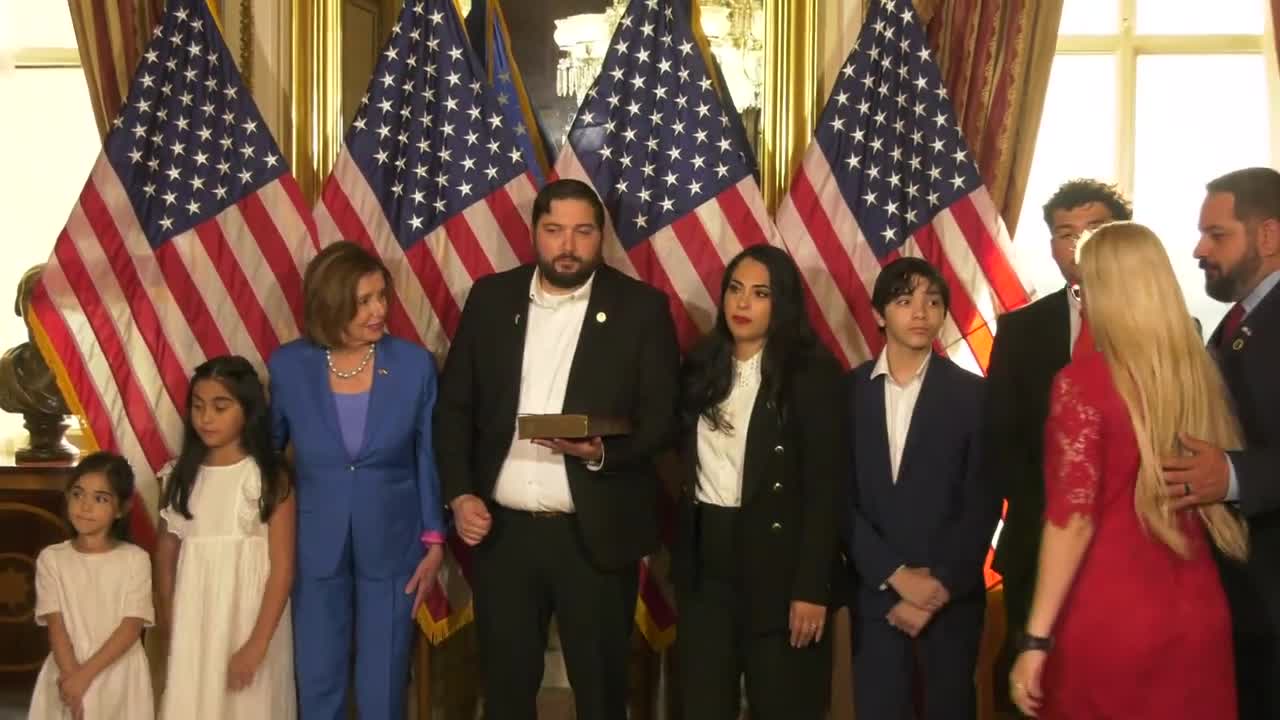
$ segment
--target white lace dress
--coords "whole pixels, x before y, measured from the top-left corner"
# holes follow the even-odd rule
[[[170,531],[181,539],[174,595],[172,637],[160,714],[161,720],[292,720],[297,714],[292,648],[292,631],[289,607],[285,607],[265,658],[249,687],[234,693],[227,690],[227,668],[230,658],[248,640],[258,615],[270,569],[266,524],[261,521],[257,505],[262,490],[259,468],[250,457],[232,466],[200,468],[188,505],[194,519],[188,520],[171,508],[160,511]]]
[[[60,613],[77,659],[81,664],[94,655],[117,629],[124,618],[135,617],[151,627],[154,617],[151,594],[151,567],[148,553],[132,544],[122,543],[106,553],[80,553],[67,541],[44,549],[37,558],[35,615],[37,624],[44,625],[47,614]],[[143,647],[139,641],[93,680],[83,699],[84,717],[105,720],[148,720],[154,716],[151,679]],[[28,716],[30,720],[70,720],[72,714],[61,702],[57,685],[61,674],[51,654],[39,674]]]

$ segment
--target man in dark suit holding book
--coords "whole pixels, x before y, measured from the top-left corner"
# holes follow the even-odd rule
[[[477,280],[467,301],[443,374],[435,419],[435,435],[442,486],[460,537],[475,548],[472,576],[483,668],[487,718],[533,720],[550,618],[555,614],[578,718],[604,720],[625,717],[626,671],[638,580],[638,560],[658,547],[656,455],[673,441],[679,357],[666,295],[602,263],[605,210],[588,184],[562,179],[544,187],[535,201],[532,219],[537,262]],[[626,435],[522,440],[516,434],[517,415],[562,413],[628,421]]]

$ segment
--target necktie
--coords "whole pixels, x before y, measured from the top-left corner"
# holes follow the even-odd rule
[[[1078,334],[1072,350],[1072,360],[1077,360],[1083,355],[1092,350],[1094,344],[1088,322],[1081,312],[1080,325]]]
[[[1219,347],[1226,347],[1239,331],[1245,314],[1245,309],[1241,303],[1236,303],[1229,311],[1222,322],[1221,329],[1218,340]]]

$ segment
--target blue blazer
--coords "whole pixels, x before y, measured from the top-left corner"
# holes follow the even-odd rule
[[[300,576],[323,577],[337,573],[349,529],[356,566],[365,577],[392,577],[412,572],[425,552],[420,537],[425,530],[444,531],[443,512],[432,442],[432,417],[437,391],[435,363],[430,353],[421,347],[388,335],[376,343],[374,376],[362,448],[351,458],[342,439],[324,349],[304,339],[296,340],[277,349],[268,362],[274,440],[279,449],[293,442],[298,514],[297,565]]]
[[[983,564],[1000,510],[996,487],[979,471],[980,427],[983,381],[940,355],[930,360],[910,423],[896,485],[891,476],[884,392],[885,377],[871,378],[874,362],[865,363],[851,373],[848,399],[851,421],[852,475],[846,539],[859,588],[859,610],[881,618],[899,599],[893,590],[879,587],[901,565],[929,567],[956,600],[969,596],[980,597],[984,591]]]

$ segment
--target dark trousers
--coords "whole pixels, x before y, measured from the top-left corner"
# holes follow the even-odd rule
[[[924,687],[924,719],[929,720],[971,720],[976,717],[976,695],[974,676],[982,630],[985,606],[984,598],[955,600],[939,611],[915,640],[891,626],[883,616],[873,617],[860,613],[854,624],[854,673],[856,717],[880,720],[905,720],[915,717],[912,698],[916,694],[913,681],[918,656]]]
[[[1280,638],[1270,634],[1236,632],[1233,637],[1235,661],[1235,669],[1239,716],[1240,720],[1274,720],[1280,717]]]
[[[473,566],[476,619],[482,660],[486,715],[487,720],[536,720],[536,698],[543,676],[549,624],[553,614],[556,618],[569,681],[574,691],[577,717],[581,720],[621,720],[626,717],[627,669],[639,571],[635,565],[619,571],[600,571],[589,562],[573,515],[539,516],[494,506],[491,533],[476,549]]]
[[[821,641],[803,648],[791,647],[785,615],[767,630],[752,629],[747,617],[749,588],[744,587],[738,569],[744,563],[736,542],[738,510],[705,505],[698,506],[701,518],[697,554],[698,573],[692,585],[677,587],[677,603],[681,617],[675,647],[683,716],[688,720],[735,720],[739,715],[740,686],[744,675],[751,720],[817,720],[823,717],[830,693],[831,655],[829,635],[832,629],[828,613],[828,626]]]
[[[996,665],[994,682],[997,706],[1021,716],[1011,699],[1008,690],[1008,678],[1018,654],[1015,645],[1020,634],[1026,630],[1037,574],[1033,566],[1030,573],[1018,575],[1007,575],[1002,577],[1003,599],[1005,605],[1006,631],[1001,654]]]

